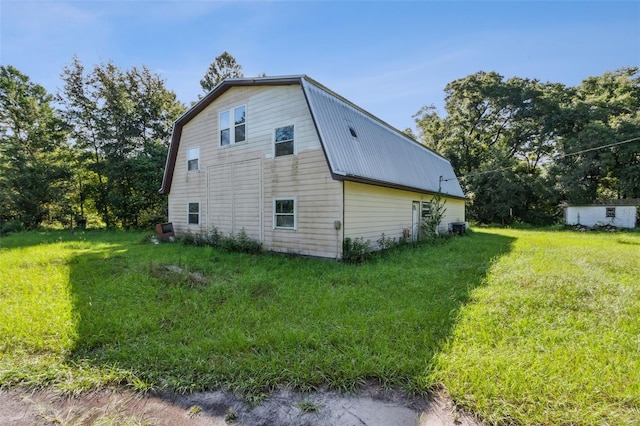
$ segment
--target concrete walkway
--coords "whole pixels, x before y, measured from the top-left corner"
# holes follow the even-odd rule
[[[162,426],[178,425],[191,426],[225,426],[231,424],[250,426],[276,425],[283,426],[395,426],[403,425],[420,426],[478,426],[482,424],[472,417],[456,410],[445,398],[437,396],[429,400],[407,396],[395,391],[387,391],[375,386],[371,386],[356,395],[346,395],[328,391],[305,393],[294,392],[284,389],[276,392],[257,406],[252,407],[240,399],[227,392],[210,392],[185,395],[143,396],[129,392],[102,391],[86,394],[78,398],[61,397],[49,391],[31,392],[16,390],[0,392],[0,424],[14,426],[62,424],[72,426],[99,424],[146,424]]]

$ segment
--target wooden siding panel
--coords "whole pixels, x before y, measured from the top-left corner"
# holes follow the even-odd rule
[[[377,241],[383,233],[390,238],[401,238],[404,229],[412,229],[412,201],[430,201],[432,196],[425,194],[351,182],[345,182],[345,220],[344,228],[345,236],[353,238],[363,238],[372,242]],[[439,229],[442,233],[448,230],[448,224],[452,222],[464,222],[464,200],[448,198],[445,205],[446,210]]]
[[[260,240],[262,239],[261,230],[261,159],[255,159],[233,163],[231,176],[232,176],[233,205],[232,210],[233,233],[237,234],[243,229],[249,238]]]
[[[339,256],[343,230],[335,231],[334,222],[342,220],[342,183],[332,179],[301,86],[293,85],[273,87],[236,87],[228,90],[183,127],[169,199],[169,215],[178,233],[195,227],[187,227],[187,202],[197,198],[201,204],[201,231],[213,226],[226,235],[239,232],[243,226],[250,237],[260,239],[267,249],[315,256],[330,257]],[[219,146],[218,136],[219,112],[246,104],[246,142],[224,147]],[[273,199],[279,197],[291,197],[297,200],[297,230],[273,229]],[[295,150],[296,155],[273,158],[274,128],[294,124]],[[190,147],[198,147],[200,151],[200,172],[187,172],[186,151]]]
[[[342,229],[336,231],[334,223],[342,220],[342,184],[331,178],[324,154],[321,150],[303,152],[295,156],[281,157],[265,161],[264,199],[265,235],[265,245],[274,251],[295,253],[305,255],[336,258],[340,256]],[[297,230],[273,229],[273,199],[286,197],[296,198]]]
[[[209,178],[209,195],[208,200],[210,213],[208,219],[208,223],[209,227],[215,227],[218,231],[227,235],[233,232],[233,224],[232,220],[233,202],[232,193],[231,164],[222,164],[218,166],[212,166],[208,168]]]

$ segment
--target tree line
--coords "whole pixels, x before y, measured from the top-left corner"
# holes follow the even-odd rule
[[[98,64],[87,70],[77,57],[61,71],[62,87],[56,94],[51,94],[13,66],[0,66],[0,233],[16,230],[37,228],[44,223],[59,223],[65,226],[85,225],[88,216],[101,227],[143,228],[167,219],[167,199],[159,194],[173,122],[187,109],[167,87],[163,80],[144,66],[122,70],[111,62]],[[201,83],[204,93],[208,91],[224,78],[242,76],[242,69],[231,55],[224,51],[208,69]]]
[[[628,67],[586,79],[576,87],[517,77],[507,79],[495,72],[479,72],[449,83],[445,89],[445,114],[441,115],[433,106],[424,107],[414,116],[418,133],[417,138],[428,147],[449,159],[469,200],[467,212],[470,219],[486,223],[509,223],[517,221],[535,224],[548,224],[559,220],[559,203],[587,203],[603,199],[640,199],[640,75],[637,67]]]
[[[640,76],[637,68],[627,68],[588,78],[576,87],[515,77],[508,79],[494,72],[479,72],[446,85],[445,114],[441,114],[432,106],[424,107],[414,116],[418,134],[407,133],[450,160],[469,200],[468,217],[481,222],[511,222],[550,223],[557,219],[557,206],[561,201],[585,202],[600,198],[640,198]],[[83,225],[89,217],[95,226],[141,228],[166,220],[168,200],[159,194],[173,122],[187,109],[166,86],[164,80],[144,66],[122,70],[110,61],[87,68],[75,57],[61,72],[62,88],[52,95],[13,66],[0,66],[0,230],[34,229],[46,223],[59,223],[65,226]],[[226,77],[243,77],[242,68],[227,51],[214,59],[200,83],[205,94]]]

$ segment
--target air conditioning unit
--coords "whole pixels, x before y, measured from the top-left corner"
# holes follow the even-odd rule
[[[449,232],[455,234],[460,235],[464,235],[466,231],[466,223],[464,222],[453,222],[448,224],[448,228]]]

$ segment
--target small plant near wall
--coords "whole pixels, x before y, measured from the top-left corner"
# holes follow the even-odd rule
[[[343,251],[342,260],[347,263],[361,263],[364,261],[370,260],[373,256],[373,254],[369,240],[364,240],[364,238],[360,237],[353,239],[347,236],[343,241]]]
[[[347,236],[343,242],[343,253],[342,260],[346,263],[350,263],[357,264],[374,259],[374,258],[383,256],[390,251],[408,245],[408,241],[404,238],[395,238],[389,237],[382,233],[380,238],[376,240],[377,246],[370,241],[361,237],[353,239]]]
[[[421,232],[420,239],[423,241],[432,241],[439,237],[438,228],[446,211],[445,205],[447,201],[442,198],[440,191],[431,199],[430,206],[431,210],[429,215],[423,218],[421,222]]]
[[[181,237],[181,243],[188,245],[216,247],[228,252],[236,252],[252,254],[257,254],[262,252],[262,246],[260,242],[250,238],[243,227],[236,235],[232,233],[228,236],[224,236],[216,227],[212,227],[210,231],[202,233],[188,233]]]
[[[400,244],[398,240],[394,238],[386,236],[383,232],[380,237],[377,241],[379,251],[386,251],[393,248],[398,246]]]

